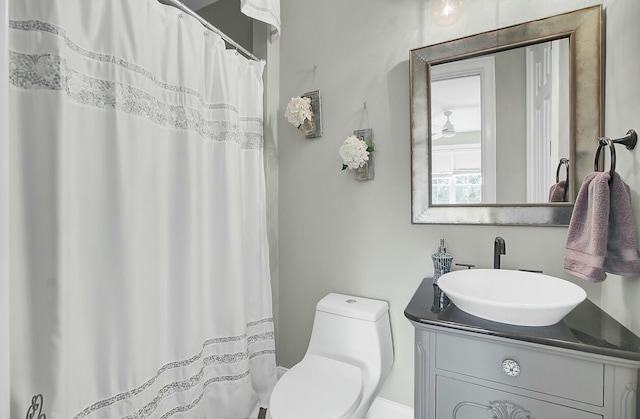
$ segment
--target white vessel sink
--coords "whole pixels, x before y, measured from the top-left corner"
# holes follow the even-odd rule
[[[497,269],[472,269],[449,272],[438,279],[438,286],[458,308],[468,313],[485,319],[508,324],[526,326],[545,326],[555,324],[586,298],[586,292],[580,287],[566,280],[542,274],[520,271]]]

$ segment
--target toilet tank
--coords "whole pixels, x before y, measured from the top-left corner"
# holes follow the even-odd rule
[[[360,320],[373,322],[377,320],[386,312],[388,312],[388,303],[384,301],[346,295],[334,293],[330,293],[317,303],[316,310],[318,311]]]
[[[324,356],[357,365],[373,376],[386,377],[391,368],[393,361],[393,348],[387,302],[383,301],[340,294],[331,293],[317,303],[311,338],[307,353]]]

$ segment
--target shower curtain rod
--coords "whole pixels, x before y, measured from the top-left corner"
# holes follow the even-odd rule
[[[217,28],[207,21],[197,13],[178,0],[162,0],[161,2],[165,4],[169,4],[174,6],[193,17],[197,20],[204,26],[208,29],[214,32],[223,38],[224,41],[233,46],[236,50],[244,55],[249,58],[256,61],[261,61],[254,55],[248,51],[230,37]]]

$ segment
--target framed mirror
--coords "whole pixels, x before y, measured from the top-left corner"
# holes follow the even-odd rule
[[[568,225],[579,183],[592,169],[594,150],[603,131],[602,90],[602,6],[592,7],[413,50],[410,55],[411,103],[412,222],[430,224],[561,225]]]

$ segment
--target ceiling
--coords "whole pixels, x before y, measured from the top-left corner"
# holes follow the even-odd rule
[[[445,111],[451,111],[450,122],[452,122],[457,132],[465,132],[480,131],[482,124],[481,99],[481,83],[479,75],[472,75],[432,81],[431,86],[431,110],[433,121],[432,132],[437,132],[441,130],[446,120]]]
[[[186,6],[195,11],[214,3],[219,0],[181,0]]]

